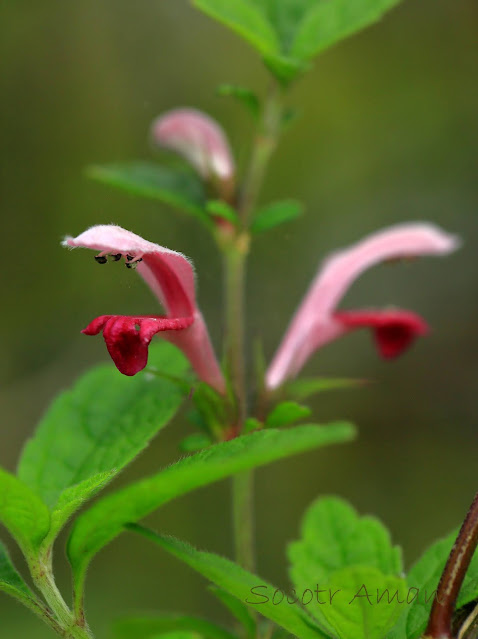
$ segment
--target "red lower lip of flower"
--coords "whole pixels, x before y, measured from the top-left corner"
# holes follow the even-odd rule
[[[148,347],[153,337],[158,333],[168,331],[180,331],[188,328],[194,321],[194,317],[170,318],[159,316],[131,316],[103,315],[92,321],[81,333],[88,335],[96,335],[103,331],[103,336],[109,353],[119,371],[131,377],[146,367],[148,359]]]
[[[391,359],[397,357],[409,347],[418,336],[422,336],[428,333],[428,324],[418,315],[408,311],[392,310],[390,311],[347,311],[335,313],[333,317],[350,330],[357,328],[370,328],[373,332],[377,347],[382,357],[386,359]]]

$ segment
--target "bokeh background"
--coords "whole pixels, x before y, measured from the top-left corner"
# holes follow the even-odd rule
[[[432,334],[394,364],[380,362],[366,334],[356,334],[321,351],[306,368],[309,374],[356,376],[375,381],[364,389],[325,395],[313,402],[317,421],[346,417],[360,425],[359,443],[311,453],[265,468],[257,473],[257,512],[259,573],[279,585],[288,584],[284,546],[297,535],[300,518],[308,503],[321,493],[337,493],[351,500],[361,512],[376,512],[390,527],[409,565],[429,542],[459,524],[477,487],[478,471],[478,160],[478,6],[474,0],[409,0],[378,24],[325,53],[291,92],[290,102],[302,115],[285,135],[270,170],[261,200],[295,196],[305,202],[308,213],[299,221],[271,232],[255,242],[248,286],[249,336],[262,337],[269,357],[319,262],[326,252],[354,241],[378,227],[406,220],[432,220],[465,239],[463,249],[452,257],[376,269],[364,276],[347,296],[344,307],[394,303],[421,312],[433,326]],[[144,286],[126,269],[100,270],[87,252],[66,253],[58,244],[65,233],[77,234],[90,224],[114,222],[193,257],[199,277],[201,304],[216,344],[220,345],[222,326],[221,270],[211,239],[194,221],[161,205],[123,195],[84,178],[87,164],[153,157],[146,133],[154,115],[178,105],[194,105],[211,113],[226,126],[241,165],[246,160],[252,123],[248,114],[230,99],[215,96],[215,87],[226,80],[264,92],[268,76],[255,54],[234,35],[192,9],[185,0],[84,0],[80,2],[5,0],[0,3],[0,126],[1,188],[0,439],[1,465],[12,470],[24,442],[54,395],[94,363],[108,359],[102,340],[83,337],[78,331],[98,313],[156,313],[156,304]],[[89,574],[88,605],[90,620],[99,637],[107,637],[110,620],[126,611],[170,609],[227,619],[199,577],[157,549],[125,535],[100,553]],[[227,482],[180,499],[149,519],[155,527],[226,555],[232,551]],[[190,429],[182,414],[121,477],[118,484],[152,472],[177,457],[177,443]],[[0,596],[0,637],[47,639],[53,634],[4,595]],[[60,544],[56,557],[62,586],[68,590],[68,570]]]

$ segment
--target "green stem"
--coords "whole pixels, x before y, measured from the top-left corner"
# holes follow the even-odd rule
[[[245,303],[244,299],[246,259],[248,248],[248,236],[244,234],[236,237],[225,251],[225,296],[226,318],[226,339],[225,350],[227,365],[236,402],[236,420],[235,429],[238,433],[247,413],[247,394],[245,378],[246,374],[245,359],[244,330]]]
[[[34,583],[42,594],[52,614],[43,615],[44,619],[59,635],[65,639],[94,639],[85,621],[83,615],[79,618],[75,616],[66,603],[56,585],[52,570],[51,548],[49,548],[41,557],[29,560],[30,569]]]
[[[223,246],[225,261],[225,292],[226,314],[226,361],[236,402],[236,422],[233,426],[235,435],[240,435],[248,412],[248,398],[246,381],[245,346],[245,281],[247,257],[249,249],[249,227],[270,158],[277,145],[282,117],[281,88],[275,83],[269,92],[263,109],[261,122],[254,140],[249,167],[237,201],[237,210],[242,223],[242,230],[235,233]],[[254,523],[253,490],[254,478],[252,470],[233,477],[233,518],[236,561],[247,570],[254,571]]]
[[[247,227],[256,204],[268,165],[270,159],[277,145],[283,113],[282,100],[282,88],[275,82],[270,89],[263,109],[262,120],[254,141],[249,167],[239,199],[238,210],[245,226]]]
[[[253,499],[254,477],[253,471],[251,470],[233,476],[233,519],[235,535],[235,554],[237,562],[245,569],[253,572],[255,568],[254,519],[254,506]]]

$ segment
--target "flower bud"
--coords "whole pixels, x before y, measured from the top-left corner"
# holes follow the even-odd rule
[[[161,147],[174,151],[183,156],[196,170],[203,179],[209,181],[217,188],[219,195],[225,199],[229,199],[234,186],[235,165],[228,141],[222,128],[209,116],[197,110],[189,108],[180,108],[168,112],[154,120],[152,124],[151,133],[154,143]]]

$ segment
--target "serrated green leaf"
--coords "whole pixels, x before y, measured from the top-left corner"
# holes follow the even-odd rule
[[[392,545],[389,532],[377,518],[368,516],[360,517],[354,509],[344,500],[334,497],[321,497],[308,508],[301,526],[301,539],[288,545],[288,554],[291,564],[290,571],[291,579],[297,588],[303,590],[316,582],[325,583],[333,573],[351,566],[359,565],[370,566],[386,575],[399,575],[402,571],[402,560],[400,548]]]
[[[149,617],[134,617],[121,619],[114,624],[113,633],[114,639],[152,639],[152,637],[173,631],[193,631],[197,632],[206,639],[236,639],[235,635],[220,627],[208,621],[199,618],[177,614],[168,613]]]
[[[64,521],[82,503],[117,473],[147,446],[152,437],[173,417],[182,402],[183,394],[176,384],[144,372],[130,378],[121,375],[113,365],[102,365],[85,374],[72,389],[61,394],[54,402],[40,423],[33,437],[25,446],[19,465],[19,478],[39,495],[55,513],[55,526],[58,530]],[[171,374],[181,376],[188,367],[187,360],[178,349],[165,341],[150,348],[150,358],[152,367],[158,362]]]
[[[277,226],[297,218],[303,213],[303,206],[300,202],[292,200],[286,200],[273,203],[259,210],[255,215],[254,220],[251,226],[251,233],[258,234],[271,229]]]
[[[179,447],[182,452],[194,452],[208,447],[213,443],[210,437],[203,433],[195,433],[188,436],[181,441]]]
[[[325,49],[378,20],[384,13],[398,4],[401,0],[356,0],[352,2],[348,0],[310,0],[308,10],[297,25],[290,51],[290,56],[303,60],[310,59]]]
[[[0,521],[10,532],[21,547],[25,554],[29,555],[37,550],[49,531],[50,525],[50,514],[47,507],[35,493],[24,483],[18,478],[0,468]]]
[[[439,581],[449,555],[458,534],[458,529],[447,537],[438,541],[432,545],[412,567],[407,577],[409,589],[413,589],[417,596],[407,608],[406,614],[400,621],[408,639],[416,639],[421,636],[426,626]],[[464,580],[457,602],[457,609],[478,598],[478,553],[475,553]]]
[[[247,636],[251,639],[255,639],[257,632],[256,623],[254,618],[245,604],[236,597],[235,597],[223,589],[216,586],[210,586],[209,589],[224,605],[242,626],[246,632]]]
[[[131,163],[90,166],[87,170],[87,176],[94,180],[129,193],[133,195],[157,200],[191,214],[210,227],[211,220],[204,210],[206,199],[203,185],[199,178],[191,173],[153,163],[136,161]]]
[[[127,527],[133,531],[142,534],[171,554],[187,564],[214,584],[242,602],[250,604],[255,598],[254,588],[262,587],[261,592],[268,592],[272,596],[276,588],[252,573],[248,572],[229,560],[214,554],[199,551],[184,542],[157,534],[149,530],[135,524]],[[269,597],[267,602],[253,606],[256,611],[284,628],[300,639],[321,639],[325,637],[312,621],[300,607],[291,605],[274,605]]]
[[[357,379],[337,378],[301,378],[288,383],[286,389],[287,394],[297,400],[302,401],[315,394],[332,390],[338,390],[352,388],[356,388],[365,384],[364,380]]]
[[[375,567],[354,565],[348,567],[331,574],[327,582],[320,586],[333,595],[322,605],[316,604],[309,610],[319,621],[324,620],[337,637],[360,639],[383,639],[394,624],[406,605],[406,583],[403,579],[394,575],[385,575]]]
[[[222,84],[217,88],[217,93],[222,96],[229,96],[234,98],[241,103],[245,105],[252,115],[257,119],[260,113],[260,102],[258,96],[252,91],[244,87],[230,84]]]
[[[352,425],[345,422],[338,422],[326,426],[306,425],[290,430],[265,430],[245,435],[230,441],[220,443],[175,463],[156,475],[133,484],[96,502],[90,509],[79,516],[74,525],[68,544],[68,555],[73,568],[77,585],[82,586],[88,564],[94,555],[120,533],[126,523],[138,521],[151,512],[175,498],[236,473],[314,448],[349,441],[354,437],[355,431]]]
[[[222,200],[209,200],[206,204],[206,209],[208,213],[212,216],[219,217],[236,225],[240,222],[237,214],[233,207],[232,207],[226,202]]]
[[[303,419],[305,419],[311,415],[311,409],[292,401],[287,401],[279,404],[269,413],[265,421],[265,426],[268,428],[278,428],[289,425]]]

